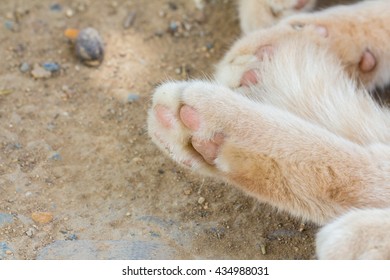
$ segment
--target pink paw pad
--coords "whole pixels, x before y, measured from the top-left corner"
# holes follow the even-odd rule
[[[246,71],[241,78],[240,82],[240,86],[249,87],[250,85],[254,85],[258,83],[260,78],[259,73],[254,70],[255,69],[251,69],[247,71]],[[254,54],[259,61],[264,61],[264,59],[270,59],[272,56],[274,52],[274,47],[270,45],[265,45],[256,50]]]
[[[257,72],[256,74],[256,71],[252,69],[253,70],[249,70],[244,73],[240,81],[240,86],[248,87],[252,85],[254,85],[258,83],[258,79],[259,77]]]
[[[186,127],[193,131],[195,131],[199,129],[200,125],[200,119],[199,115],[194,108],[191,107],[187,105],[184,105],[180,110],[180,116],[181,120]]]
[[[224,141],[224,136],[222,133],[218,133],[214,135],[214,137],[210,140],[204,140],[196,138],[193,138],[191,143],[192,143],[193,148],[199,153],[208,164],[213,165],[216,158],[217,158],[220,146]]]
[[[222,133],[217,133],[212,139],[206,140],[194,137],[191,138],[191,144],[194,149],[199,153],[206,162],[212,165],[214,164],[214,160],[217,158],[219,147],[224,141],[224,137]],[[185,104],[180,110],[180,118],[184,125],[192,131],[197,131],[200,127],[200,117],[197,111],[193,108]]]
[[[293,8],[296,10],[299,10],[303,8],[307,5],[308,1],[309,0],[298,0],[296,4]]]
[[[366,50],[363,54],[360,60],[359,65],[360,70],[365,73],[372,71],[376,66],[376,59],[374,55],[368,50]]]
[[[165,106],[161,105],[157,105],[154,107],[154,111],[156,115],[157,119],[160,123],[160,124],[169,129],[172,128],[175,122],[175,117],[173,113]]]

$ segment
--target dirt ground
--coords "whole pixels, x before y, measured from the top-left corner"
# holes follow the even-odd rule
[[[0,219],[0,259],[103,258],[105,254],[83,255],[83,242],[143,242],[170,249],[161,254],[137,255],[148,258],[197,259],[313,259],[316,226],[302,222],[258,202],[225,183],[199,177],[175,165],[156,148],[147,136],[146,116],[154,86],[167,79],[193,79],[211,75],[214,65],[240,33],[234,0],[207,0],[203,10],[197,8],[192,0],[131,0],[104,1],[2,0],[0,4]],[[71,45],[64,36],[65,28],[83,28],[89,26],[96,28],[102,36],[106,47],[105,59],[99,68],[85,67],[75,56]],[[33,68],[48,62],[56,62],[61,68],[46,78],[36,78],[31,73]],[[135,13],[134,21],[124,28],[124,20],[131,11]],[[63,254],[69,244],[76,247],[78,254]],[[46,251],[54,244],[62,244],[57,251]],[[319,0],[322,6],[337,2]],[[125,258],[117,255],[111,258]]]

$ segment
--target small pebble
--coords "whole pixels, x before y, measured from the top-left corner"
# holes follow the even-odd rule
[[[72,9],[68,8],[65,13],[68,18],[69,16],[69,18],[73,16],[74,15],[74,11]]]
[[[132,213],[128,212],[125,214],[127,217],[131,216],[131,214]]]
[[[28,63],[24,62],[20,65],[20,71],[23,73],[28,72],[30,69],[30,65]]]
[[[28,237],[32,237],[34,235],[35,231],[33,228],[29,228],[26,232],[26,234]]]
[[[51,5],[50,4],[50,9],[51,11],[55,11],[58,12],[62,10],[62,6],[60,4],[56,3],[55,3]]]
[[[14,21],[10,20],[6,20],[4,24],[4,25],[8,30],[13,31],[17,31],[17,25]]]
[[[205,202],[205,198],[203,197],[199,197],[198,202],[198,204],[203,204]]]
[[[177,10],[178,7],[177,6],[174,2],[169,2],[168,5],[171,10]]]
[[[210,50],[214,48],[214,44],[210,42],[206,44],[206,49],[209,50]]]
[[[138,157],[134,157],[132,160],[132,162],[137,163],[137,164],[142,162],[143,161],[142,158]]]
[[[46,62],[42,64],[42,67],[46,70],[52,73],[57,72],[61,69],[60,68],[59,64],[58,64],[54,62]]]
[[[62,92],[68,97],[69,97],[75,94],[76,92],[76,90],[72,88],[67,85],[63,85],[61,88]]]
[[[0,96],[5,95],[11,94],[13,91],[12,89],[2,89],[4,90],[0,90]]]
[[[37,79],[50,78],[52,74],[53,73],[45,69],[39,65],[38,64],[34,64],[34,66],[31,72],[31,75],[35,78]]]
[[[72,240],[77,240],[78,238],[76,234],[68,234],[65,238],[65,240],[69,240],[74,241]]]
[[[154,33],[154,35],[158,37],[162,37],[164,35],[164,31],[160,30],[156,30]]]
[[[127,97],[127,102],[132,103],[136,101],[140,98],[140,96],[136,94],[129,93]]]
[[[134,23],[136,16],[136,12],[134,11],[130,11],[126,17],[125,18],[123,24],[124,29],[127,29],[131,27]]]
[[[34,221],[41,224],[45,224],[50,223],[53,219],[53,214],[49,212],[33,212],[31,216],[33,220]]]
[[[57,161],[62,160],[62,159],[61,155],[57,152],[54,152],[49,158],[49,159]]]
[[[117,89],[113,89],[111,94],[115,97],[121,101],[125,103],[132,103],[137,101],[140,99],[140,95],[136,94],[138,93],[133,93],[129,92],[129,90],[121,88]]]
[[[190,188],[188,188],[184,190],[184,194],[186,195],[190,195],[192,193],[192,189]]]
[[[262,254],[265,255],[267,254],[266,248],[265,244],[260,244],[260,249]]]
[[[173,34],[177,32],[179,28],[179,23],[175,21],[171,21],[169,25],[168,32],[169,30],[169,33]]]
[[[183,24],[186,31],[191,31],[192,27],[192,25],[188,23],[184,22],[186,23]]]
[[[160,237],[161,235],[159,233],[152,231],[149,232],[152,237]]]
[[[82,29],[79,33],[76,39],[75,46],[77,56],[85,65],[89,66],[96,67],[100,65],[104,57],[104,45],[102,40],[97,30],[93,28],[87,27],[89,28]]]
[[[12,253],[12,251],[11,250],[7,250],[4,252],[8,255],[11,255]]]

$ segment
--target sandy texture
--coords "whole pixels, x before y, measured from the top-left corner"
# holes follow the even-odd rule
[[[179,0],[88,1],[4,0],[0,4],[0,164],[0,259],[114,259],[118,258],[229,259],[315,259],[313,241],[317,227],[303,224],[284,213],[278,213],[269,206],[260,204],[229,185],[194,175],[177,166],[159,152],[149,139],[146,132],[146,116],[154,86],[167,79],[203,78],[213,73],[213,66],[239,35],[238,21],[234,1],[207,1],[204,10],[197,9],[193,1]],[[83,28],[88,26],[96,28],[104,39],[106,50],[104,61],[99,68],[86,67],[76,59],[72,46],[63,35],[66,28]],[[56,62],[60,69],[52,73],[43,72],[39,64]],[[124,23],[129,13],[134,13],[135,17]],[[319,1],[324,6],[332,1]]]

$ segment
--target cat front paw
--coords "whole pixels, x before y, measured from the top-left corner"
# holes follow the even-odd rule
[[[271,28],[257,31],[248,35],[237,41],[220,62],[217,66],[214,78],[217,82],[232,89],[239,89],[244,91],[253,86],[260,85],[263,78],[262,71],[264,61],[272,61],[273,57],[278,55],[278,49],[282,47],[286,49],[284,45],[288,45],[298,40],[310,40],[314,43],[319,43],[328,36],[326,27],[318,25],[306,25],[302,23],[294,23],[288,24],[281,24]]]
[[[309,15],[300,15],[288,18],[274,27],[254,32],[242,38],[236,42],[217,66],[214,78],[219,83],[232,89],[238,89],[244,92],[248,92],[249,87],[261,85],[263,77],[263,61],[270,61],[281,52],[277,51],[282,48],[284,53],[287,53],[289,47],[293,48],[298,45],[296,41],[308,42],[316,45],[328,50],[337,57],[344,68],[351,78],[362,81],[370,90],[373,86],[372,75],[377,65],[377,58],[374,52],[364,46],[358,45],[351,45],[350,40],[345,40],[335,28],[338,28],[328,20],[319,21]],[[349,23],[345,21],[342,26],[347,29]],[[298,54],[304,56],[304,52]]]
[[[149,134],[158,147],[165,152],[175,161],[189,168],[208,175],[217,175],[221,170],[221,165],[218,165],[218,154],[221,147],[224,143],[229,131],[231,120],[238,116],[230,109],[235,107],[237,95],[226,88],[200,81],[198,82],[169,82],[157,88],[154,94],[152,107],[149,112],[148,121],[148,128]]]

